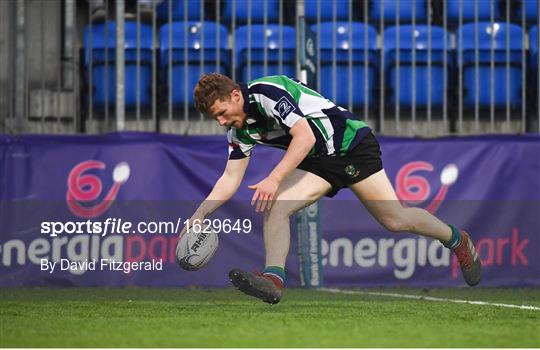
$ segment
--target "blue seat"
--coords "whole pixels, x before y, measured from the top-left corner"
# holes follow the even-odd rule
[[[539,17],[538,8],[538,0],[518,0],[517,2],[518,4],[516,14],[516,20],[521,24],[522,12],[522,6],[525,6],[525,18],[527,22],[532,22],[533,25],[538,23],[538,15]]]
[[[533,71],[537,72],[538,68],[538,55],[539,47],[538,42],[539,28],[540,27],[536,26],[529,31],[529,45],[530,49],[529,51],[531,68],[533,68]]]
[[[295,28],[290,26],[282,26],[282,42],[280,46],[280,27],[277,25],[267,25],[265,30],[264,25],[254,25],[238,27],[235,33],[235,47],[236,67],[239,81],[245,81],[252,80],[267,75],[272,75],[283,74],[291,77],[295,77],[295,62],[296,32]],[[251,73],[248,75],[248,49],[251,51],[250,64],[251,62]],[[264,66],[265,56],[264,58],[265,36],[266,38],[266,53],[267,69],[265,74]],[[279,48],[281,45],[282,65],[282,69],[280,72],[279,61]],[[248,47],[248,33],[251,33],[251,46]]]
[[[521,27],[517,25],[496,22],[492,24],[488,22],[479,22],[478,27],[478,61],[479,67],[478,71],[479,93],[476,97],[475,91],[475,23],[464,24],[456,34],[458,51],[462,45],[463,73],[463,82],[464,86],[463,99],[465,106],[474,106],[477,98],[480,106],[485,107],[490,106],[491,100],[491,43],[493,37],[493,57],[494,67],[493,71],[494,87],[494,103],[497,108],[506,107],[506,84],[509,84],[509,99],[512,107],[517,107],[521,102],[521,56],[523,33]],[[509,50],[509,81],[506,77],[507,56],[506,58],[507,45]],[[508,32],[510,41],[506,41]],[[461,35],[464,39],[460,45]]]
[[[427,19],[427,5],[426,0],[399,0],[399,6],[398,4],[398,0],[372,0],[369,12],[371,21],[379,22],[382,16],[384,15],[384,22],[395,22],[399,10],[399,22],[411,22],[413,17],[413,7],[415,10],[415,22],[425,22]],[[381,12],[381,6],[383,7]]]
[[[156,11],[156,15],[159,22],[169,22],[169,12],[173,13],[172,14],[172,21],[184,21],[185,19],[184,11],[185,7],[185,3],[187,2],[187,20],[200,20],[200,12],[201,4],[204,3],[200,0],[171,0],[172,3],[171,10],[169,8],[169,0],[163,0],[157,7]]]
[[[305,0],[305,14],[307,22],[317,22],[317,16],[318,8],[320,8],[320,21],[333,21],[334,4],[335,2],[336,14],[336,20],[348,20],[349,16],[349,4],[351,0]]]
[[[447,18],[450,23],[456,24],[459,22],[460,8],[460,1],[461,5],[462,21],[465,22],[475,21],[475,1],[477,4],[477,12],[476,14],[478,21],[490,21],[491,15],[491,1],[493,1],[493,15],[495,20],[497,20],[501,17],[500,6],[500,0],[494,0],[486,1],[480,0],[476,1],[472,0],[446,0],[447,8]]]
[[[233,12],[233,6],[235,7],[236,19],[235,17],[236,23],[247,23],[249,15],[248,11],[249,11],[248,7],[251,6],[251,19],[252,23],[262,23],[264,20],[264,7],[266,2],[267,23],[277,23],[279,14],[279,5],[278,0],[224,0],[223,19],[226,22],[232,22]]]
[[[320,54],[321,68],[319,73],[320,77],[320,91],[326,98],[334,100],[336,104],[346,107],[349,106],[349,101],[354,106],[362,106],[367,103],[371,106],[375,101],[374,90],[377,73],[377,57],[376,53],[377,43],[377,33],[374,27],[357,22],[353,22],[350,28],[348,22],[337,22],[335,26],[336,39],[335,44],[333,39],[334,27],[332,22],[321,23],[320,29],[317,25],[309,27],[316,32],[320,30]],[[349,31],[352,35],[352,76],[349,75]],[[336,50],[336,69],[334,77],[333,62],[333,50],[334,46]],[[352,101],[349,100],[349,80],[352,80]],[[365,100],[365,84],[367,80],[367,87],[368,101]],[[364,42],[364,34],[367,29],[368,42]],[[336,95],[333,97],[333,88],[334,82]],[[368,53],[367,62],[365,55],[366,48]],[[366,76],[365,64],[368,68]]]
[[[228,50],[228,31],[223,25],[218,25],[214,22],[189,22],[176,22],[162,26],[159,33],[162,80],[172,94],[172,101],[174,106],[180,106],[186,102],[185,95],[187,91],[187,103],[193,104],[193,96],[192,91],[202,74],[212,72],[228,73],[226,68],[230,63],[230,56]],[[201,71],[201,48],[204,58],[204,67]],[[171,28],[172,46],[169,45],[169,28]],[[168,81],[170,68],[172,72],[172,82]],[[169,53],[171,51],[172,62],[169,61]],[[183,40],[185,32],[187,36],[187,41]],[[184,82],[187,78],[187,88]],[[218,52],[220,61],[218,66]],[[185,67],[187,61],[187,72]]]
[[[92,68],[92,103],[97,110],[103,110],[107,104],[111,107],[115,107],[116,97],[116,22],[109,22],[107,26],[103,24],[95,24],[91,27],[92,31],[92,42],[90,42],[90,26],[85,27],[84,33],[85,51],[85,64],[87,75],[90,76],[90,64]],[[149,106],[151,102],[151,88],[152,42],[152,26],[140,25],[140,51],[139,70],[137,70],[137,22],[125,21],[125,108],[134,108],[137,104],[137,77],[139,77],[139,102],[142,107]],[[90,63],[90,50],[92,59]]]
[[[445,32],[441,27],[431,26],[431,51],[429,49],[429,38],[430,32],[427,25],[401,25],[399,29],[399,37],[395,26],[386,30],[384,34],[385,66],[387,80],[392,92],[389,101],[394,105],[398,103],[403,106],[410,106],[414,104],[419,107],[427,107],[430,100],[433,107],[442,107],[444,100],[444,95],[447,89],[444,83],[444,65],[445,46],[444,41],[446,36],[446,47],[447,63],[451,65],[451,41],[450,34]],[[431,76],[429,78],[429,67],[428,63],[431,58]],[[413,102],[413,87],[416,92],[416,100]],[[397,67],[399,63],[399,81],[397,79]],[[396,99],[396,90],[399,90],[399,100]],[[430,86],[430,97],[426,88]],[[399,49],[399,62],[397,55]],[[415,52],[413,58],[413,47]],[[413,80],[413,71],[415,75]]]

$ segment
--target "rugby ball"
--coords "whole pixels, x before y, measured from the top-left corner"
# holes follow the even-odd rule
[[[197,230],[190,228],[179,240],[176,249],[176,260],[180,267],[188,271],[193,271],[198,270],[207,265],[215,253],[219,242],[217,232],[208,227]]]

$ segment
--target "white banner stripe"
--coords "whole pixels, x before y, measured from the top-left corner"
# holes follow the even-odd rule
[[[495,303],[480,301],[475,301],[458,299],[454,299],[435,297],[423,296],[419,295],[403,294],[396,293],[374,292],[361,291],[345,290],[329,288],[319,288],[318,291],[333,293],[350,294],[361,295],[384,296],[398,298],[421,300],[444,302],[460,303],[464,304],[481,305],[494,306],[499,307],[510,308],[514,308],[526,310],[531,310],[540,311],[540,307],[525,305],[506,304],[500,303]]]

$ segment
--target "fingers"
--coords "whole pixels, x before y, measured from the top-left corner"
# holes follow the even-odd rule
[[[258,212],[260,211],[261,206],[263,199],[262,195],[257,202],[256,208],[255,211]]]
[[[268,201],[267,205],[267,209],[270,210],[272,206],[274,198],[273,195],[270,195]]]
[[[251,204],[252,206],[256,204],[256,212],[262,211],[261,210],[261,205],[264,209],[264,206],[262,206],[265,201],[265,196],[266,198],[267,194],[263,193],[258,190],[257,190],[254,195],[252,199]]]
[[[270,210],[272,205],[273,200],[273,196],[272,193],[268,193],[264,198],[261,209],[261,212],[263,212],[266,210]]]
[[[258,202],[256,211],[259,212],[263,212],[265,209],[268,198],[268,194],[266,193],[262,195],[261,194],[260,198],[259,202]]]
[[[259,196],[259,190],[256,190],[253,196],[251,201],[251,205],[253,206],[257,200]]]
[[[255,190],[255,192],[252,198],[251,203],[252,207],[254,205],[259,195],[258,187],[256,183],[255,185],[249,185],[248,188],[252,190]]]
[[[266,210],[270,210],[272,206],[273,198],[273,194],[271,193],[264,193],[258,192],[257,195],[258,198],[253,197],[255,198],[251,201],[253,206],[256,202],[256,212],[263,212]]]
[[[270,191],[265,190],[265,186],[260,187],[260,183],[248,186],[249,189],[255,190],[254,194],[251,201],[251,205],[255,207],[256,212],[262,212],[265,210],[269,210],[271,209],[274,193]]]

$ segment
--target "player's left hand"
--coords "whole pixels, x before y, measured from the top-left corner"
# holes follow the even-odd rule
[[[262,212],[266,209],[270,210],[277,191],[279,186],[279,182],[273,178],[267,177],[261,181],[257,184],[248,186],[249,189],[256,190],[252,198],[251,205],[257,203],[256,208],[256,212]]]

